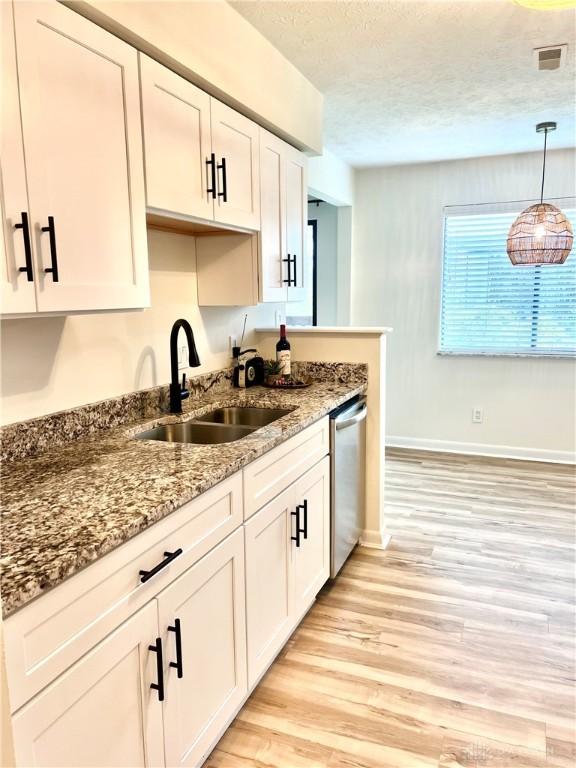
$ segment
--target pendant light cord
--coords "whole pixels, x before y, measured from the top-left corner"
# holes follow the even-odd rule
[[[544,139],[544,146],[543,161],[542,172],[541,195],[541,205],[543,202],[544,183],[545,179],[546,159],[547,141],[547,137],[548,129],[545,129],[544,134],[545,134]]]

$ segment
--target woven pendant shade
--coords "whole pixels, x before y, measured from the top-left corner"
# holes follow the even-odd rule
[[[547,203],[540,203],[531,206],[521,213],[513,224],[509,232],[507,242],[507,253],[513,265],[562,264],[569,255],[573,242],[573,233],[571,225],[564,214],[556,207]]]

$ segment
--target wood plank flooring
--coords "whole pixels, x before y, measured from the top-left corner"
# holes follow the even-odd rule
[[[386,473],[387,525],[393,537],[387,552],[358,548],[335,583],[324,587],[316,603],[205,764],[211,768],[542,768],[573,768],[576,763],[574,735],[576,701],[574,695],[575,659],[575,477],[573,468],[559,465],[396,450],[387,452]]]

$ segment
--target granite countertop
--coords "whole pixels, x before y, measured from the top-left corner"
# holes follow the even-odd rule
[[[12,461],[2,467],[2,511],[1,590],[4,618],[8,615],[215,485],[269,450],[314,422],[348,399],[365,391],[366,382],[352,378],[349,382],[321,381],[300,391],[278,391],[259,387],[203,393],[187,400],[183,416],[158,415],[121,424],[47,450],[39,455]],[[217,407],[232,405],[261,406],[293,409],[289,414],[235,442],[216,445],[197,445],[135,440],[133,434],[161,423],[197,417]]]

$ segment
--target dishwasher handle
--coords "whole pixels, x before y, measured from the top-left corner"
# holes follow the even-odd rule
[[[336,420],[336,430],[341,430],[362,422],[366,418],[367,414],[367,407],[365,403],[361,407],[356,414],[348,419],[341,421]]]

